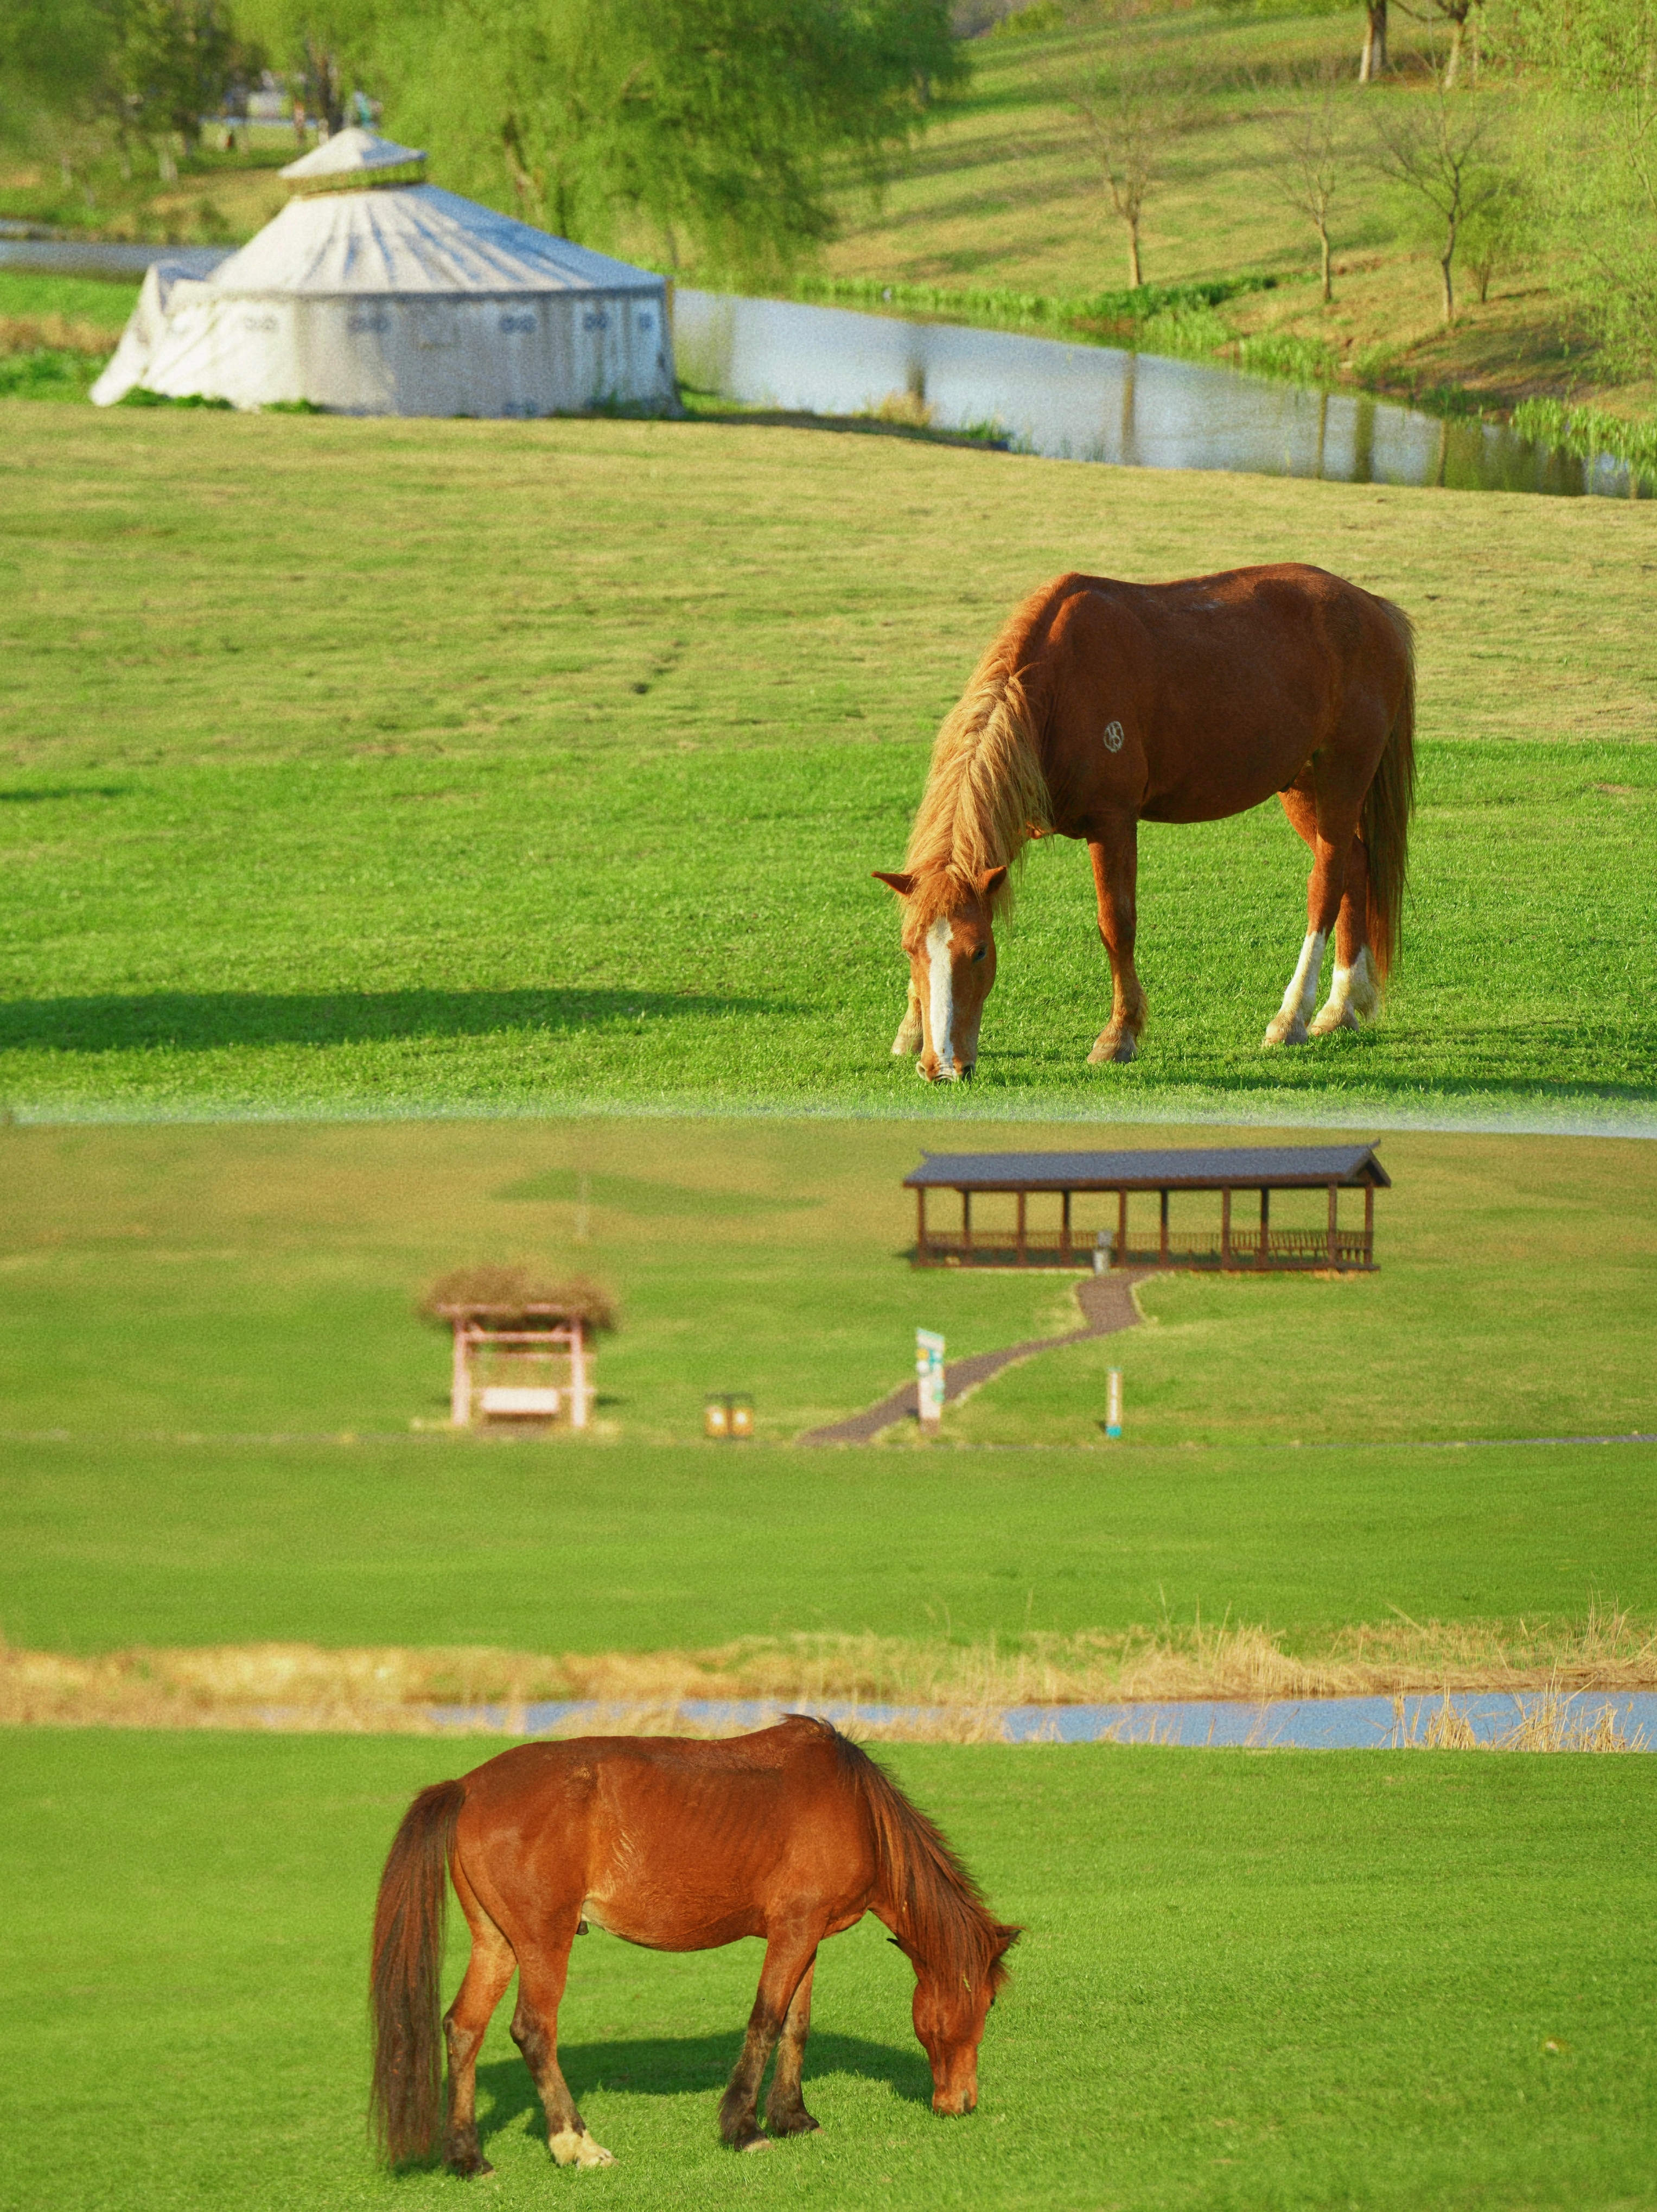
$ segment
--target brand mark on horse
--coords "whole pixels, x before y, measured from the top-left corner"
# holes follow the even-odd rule
[[[1103,733],[1103,742],[1107,750],[1113,753],[1120,751],[1125,741],[1125,734],[1123,727],[1120,721],[1113,720],[1106,727]]]

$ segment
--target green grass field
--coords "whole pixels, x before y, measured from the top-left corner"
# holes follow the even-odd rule
[[[577,1944],[561,2021],[561,2058],[591,2127],[618,2155],[610,2172],[568,2178],[549,2168],[527,2078],[499,2014],[479,2069],[494,2202],[708,2205],[1230,2208],[1650,2206],[1654,2057],[1645,2001],[1656,1963],[1645,1860],[1657,1770],[1652,1760],[907,1747],[885,1755],[965,1851],[999,1912],[1026,1923],[1012,1986],[988,2024],[974,2119],[935,2120],[924,2059],[908,2027],[909,1971],[871,1921],[824,1948],[805,2081],[822,2135],[739,2161],[717,2148],[713,2111],[751,2000],[759,1948],[659,1957],[598,1936]],[[84,2212],[453,2201],[456,2186],[434,2176],[378,2177],[366,2146],[363,1978],[373,1883],[400,1809],[420,1784],[474,1763],[476,1747],[368,1740],[37,1733],[9,1737],[0,1782],[10,1996],[0,2045],[10,2079],[44,2088],[0,2148],[0,2203]]]
[[[1387,1441],[1657,1430],[1649,1366],[1657,1159],[1640,1143],[1398,1133],[1382,1146],[1396,1182],[1378,1206],[1381,1272],[1364,1279],[1153,1280],[1140,1293],[1150,1326],[1008,1370],[948,1416],[941,1446],[810,1453],[699,1444],[703,1394],[746,1389],[772,1443],[871,1402],[905,1377],[916,1325],[942,1326],[956,1357],[1075,1324],[1068,1278],[911,1271],[913,1131],[887,1122],[695,1121],[583,1121],[0,1129],[0,1392],[7,1408],[0,1626],[11,1644],[72,1651],[262,1639],[572,1651],[676,1649],[803,1632],[984,1644],[1196,1619],[1269,1623],[1304,1650],[1357,1623],[1581,1620],[1593,1602],[1657,1616],[1652,1446],[1389,1450]],[[620,1295],[624,1326],[599,1352],[599,1430],[589,1444],[446,1437],[448,1349],[410,1310],[422,1284],[459,1260],[516,1256],[596,1273]],[[1099,1431],[1107,1358],[1126,1371],[1131,1446],[1107,1448]]]
[[[1644,615],[1657,549],[1652,507],[1104,471],[880,439],[700,423],[498,425],[217,419],[19,406],[9,414],[1,563],[9,690],[0,716],[4,954],[0,1094],[24,1115],[504,1110],[646,1104],[838,1105],[927,1115],[1235,1109],[1345,1116],[1379,1108],[1648,1115],[1657,1064],[1644,885],[1652,853],[1657,647]],[[1141,1061],[1101,1075],[1082,1064],[1108,1004],[1084,854],[1061,840],[1033,854],[971,1100],[930,1097],[887,1051],[903,991],[894,911],[867,872],[900,854],[935,724],[1017,598],[1065,566],[1154,577],[1280,556],[1314,558],[1400,599],[1421,623],[1423,771],[1403,971],[1380,1027],[1291,1058],[1258,1051],[1303,930],[1302,852],[1274,808],[1214,827],[1144,834],[1139,948],[1153,1019]]]

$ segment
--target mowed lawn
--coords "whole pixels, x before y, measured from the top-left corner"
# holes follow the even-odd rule
[[[806,1427],[872,1403],[908,1372],[916,1325],[942,1328],[956,1358],[1076,1324],[1070,1277],[911,1270],[913,1131],[885,1121],[633,1120],[0,1129],[0,1382],[8,1431],[0,1476],[0,1627],[12,1644],[77,1650],[268,1638],[571,1650],[668,1649],[807,1631],[972,1640],[1230,1617],[1312,1638],[1352,1622],[1582,1618],[1594,1602],[1657,1616],[1656,1445],[1453,1447],[1460,1440],[1657,1431],[1650,1357],[1657,1153],[1636,1141],[1393,1133],[1381,1147],[1395,1182],[1377,1201],[1380,1271],[1360,1279],[1161,1278],[1142,1287],[1145,1327],[1011,1369],[949,1414],[941,1445],[916,1449],[911,1425],[864,1451],[780,1449]],[[524,1259],[552,1273],[585,1269],[618,1294],[622,1327],[598,1352],[598,1425],[590,1443],[446,1437],[447,1344],[411,1310],[423,1284],[459,1261]],[[699,1442],[707,1392],[751,1391],[762,1443],[725,1448]],[[1102,1438],[1106,1364],[1126,1370],[1128,1444]]]
[[[577,1942],[561,2021],[561,2060],[590,2127],[617,2155],[613,2170],[572,2176],[550,2169],[529,2079],[498,2015],[479,2068],[492,2203],[622,2205],[1075,2207],[1635,2207],[1652,2204],[1657,2079],[1648,1999],[1657,1959],[1645,1845],[1657,1808],[1657,1762],[1642,1759],[908,1747],[881,1754],[964,1851],[999,1913],[1025,1924],[1012,1985],[988,2022],[976,2117],[950,2124],[931,2115],[929,2074],[909,2025],[910,1970],[871,1919],[823,1948],[805,2089],[822,2132],[741,2160],[717,2146],[714,2109],[752,1998],[759,1945],[683,1958],[647,1954],[598,1934]],[[0,2202],[81,2212],[452,2202],[456,2185],[416,2171],[393,2183],[373,2168],[366,2138],[365,1965],[373,1887],[396,1820],[416,1788],[475,1763],[482,1746],[424,1741],[40,1731],[9,1736],[0,1765],[0,1862],[8,1896],[8,1999],[0,2047],[9,2079],[39,2089],[0,2147]],[[453,1913],[446,1994],[464,1957]]]
[[[986,1026],[973,1111],[1114,1116],[1176,1107],[1349,1116],[1363,1105],[1648,1115],[1657,1076],[1647,881],[1657,843],[1657,638],[1647,617],[1657,551],[1652,507],[1108,471],[877,436],[701,423],[409,423],[94,411],[14,403],[0,454],[0,621],[9,682],[0,715],[0,1094],[24,1117],[827,1103],[953,1120],[964,1102],[929,1097],[887,1050],[904,988],[892,902],[868,871],[897,863],[935,725],[1017,599],[1065,568],[1150,578],[1284,557],[1315,560],[1399,599],[1420,624],[1422,780],[1403,967],[1380,1027],[1293,1055],[1258,1049],[1302,933],[1304,854],[1274,806],[1223,825],[1144,833],[1139,942],[1153,1024],[1133,1068],[1088,1071],[1083,1056],[1108,1007],[1084,853],[1061,840],[1035,851]]]

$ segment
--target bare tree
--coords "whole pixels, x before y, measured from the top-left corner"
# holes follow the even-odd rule
[[[1392,107],[1377,123],[1375,161],[1382,174],[1404,185],[1421,205],[1436,232],[1435,252],[1441,270],[1443,322],[1453,323],[1455,312],[1453,264],[1465,225],[1484,210],[1502,189],[1502,174],[1490,149],[1489,117],[1484,109],[1469,105],[1469,94],[1448,93],[1442,76],[1435,80],[1434,98],[1423,114],[1422,100],[1413,97]]]
[[[1143,68],[1103,75],[1070,91],[1069,103],[1084,123],[1112,209],[1126,230],[1130,287],[1138,289],[1143,283],[1140,243],[1141,222],[1144,204],[1162,176],[1169,149],[1188,124],[1194,89],[1188,78],[1162,70]]]
[[[1327,303],[1332,300],[1330,232],[1330,213],[1351,149],[1338,90],[1342,75],[1337,64],[1326,58],[1319,70],[1316,97],[1313,103],[1273,115],[1268,122],[1277,153],[1276,183],[1290,206],[1311,222],[1320,243],[1321,300]]]
[[[1387,0],[1365,0],[1365,32],[1359,72],[1359,82],[1365,83],[1374,82],[1387,69]]]

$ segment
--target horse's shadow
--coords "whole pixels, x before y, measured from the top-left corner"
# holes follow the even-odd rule
[[[622,2089],[634,2094],[665,2096],[704,2094],[710,2099],[709,2125],[713,2125],[713,2102],[723,2090],[743,2046],[742,2033],[667,2037],[560,2044],[559,2063],[576,2102],[601,2089]],[[929,2106],[934,2084],[923,2052],[822,2030],[813,2033],[806,2047],[803,2081],[809,2101],[812,2081],[831,2074],[850,2074],[887,2084],[902,2102]],[[485,2139],[525,2123],[531,2133],[543,2126],[539,2100],[525,2063],[514,2056],[477,2066],[480,2131]]]

